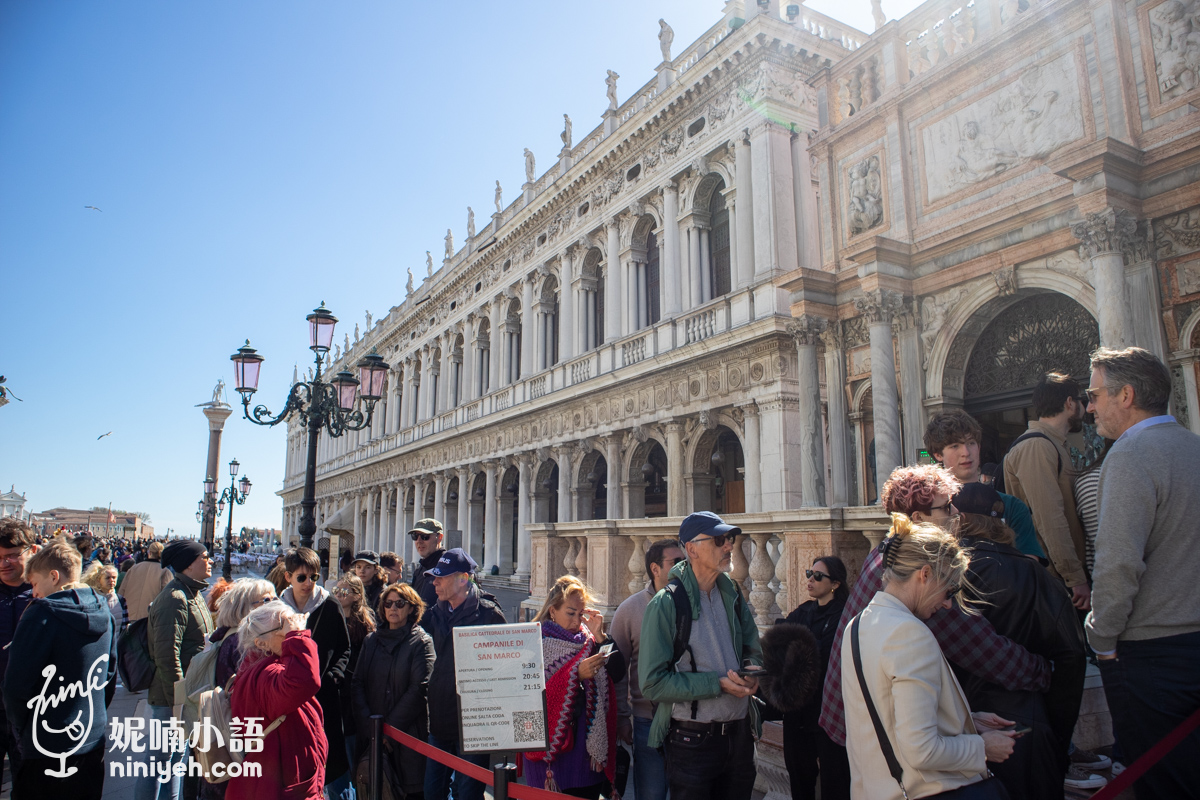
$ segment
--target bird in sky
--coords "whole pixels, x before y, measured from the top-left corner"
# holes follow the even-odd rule
[[[85,209],[89,209],[97,211],[102,213],[102,210],[92,205],[87,205],[86,204]]]
[[[110,431],[97,437],[97,442],[101,439],[111,435],[113,431]]]

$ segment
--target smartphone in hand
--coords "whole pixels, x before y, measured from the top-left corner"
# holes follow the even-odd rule
[[[610,657],[615,647],[615,643],[610,642],[601,646],[598,653],[606,658]]]
[[[1016,737],[1020,737],[1032,732],[1032,727],[1021,722],[1003,729],[1008,732],[1012,732]]]

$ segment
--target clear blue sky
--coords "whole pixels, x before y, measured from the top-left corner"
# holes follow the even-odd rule
[[[600,3],[528,2],[51,2],[12,0],[0,5],[0,283],[4,314],[0,332],[0,372],[21,401],[0,409],[0,485],[26,492],[32,509],[105,505],[149,512],[158,532],[196,533],[194,514],[204,475],[207,428],[197,404],[207,401],[218,378],[233,382],[229,355],[248,337],[266,358],[258,400],[281,407],[296,363],[307,364],[305,315],[322,300],[341,318],[337,340],[369,311],[378,319],[403,299],[407,268],[422,276],[426,249],[439,253],[447,226],[462,244],[469,204],[483,225],[491,214],[494,180],[501,180],[507,205],[524,181],[522,149],[532,148],[541,174],[555,159],[564,111],[573,117],[576,142],[601,121],[606,68],[620,72],[620,101],[653,77],[660,15],[674,27],[677,53],[720,18],[720,0],[606,0]],[[222,463],[236,456],[255,485],[248,503],[236,511],[235,526],[279,527],[285,428],[264,429],[241,419],[240,406],[225,428]],[[870,31],[868,0],[848,8],[823,0],[812,7]],[[885,1],[890,15],[908,10]]]

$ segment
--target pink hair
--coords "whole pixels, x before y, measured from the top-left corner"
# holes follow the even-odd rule
[[[961,487],[961,483],[947,470],[931,464],[896,468],[882,488],[880,500],[886,512],[910,515],[917,510],[926,514],[930,513],[936,495],[943,494],[953,497]]]

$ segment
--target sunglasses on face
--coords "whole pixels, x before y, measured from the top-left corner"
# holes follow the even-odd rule
[[[422,541],[429,541],[435,537],[436,534],[411,532],[410,535],[411,539],[415,542],[419,540]]]
[[[293,578],[299,583],[302,584],[309,580],[316,581],[316,577],[304,573],[294,574]]]
[[[339,587],[332,592],[335,596],[339,597],[358,596],[358,592],[353,590]]]
[[[950,585],[945,591],[945,596],[947,600],[951,600],[960,590],[962,588],[958,585]]]
[[[819,571],[809,569],[805,571],[806,578],[812,579],[818,582],[828,579],[832,580],[830,575]]]
[[[712,536],[698,537],[698,539],[711,541],[717,549],[725,547],[726,543],[733,544],[736,538],[736,534],[729,533],[725,534],[720,534]]]
[[[401,599],[391,600],[384,601],[383,605],[385,609],[401,609],[409,605],[408,601]]]

